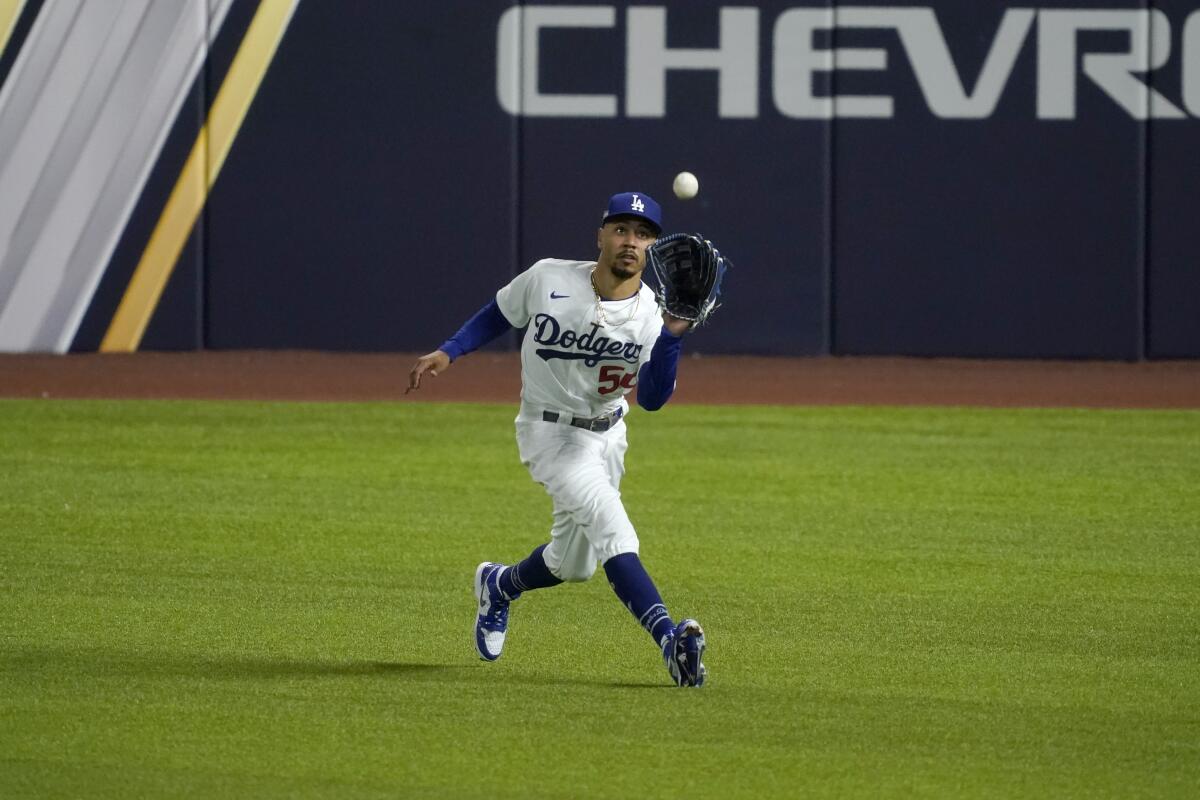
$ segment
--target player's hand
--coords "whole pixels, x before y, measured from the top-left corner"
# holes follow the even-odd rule
[[[673,316],[671,314],[664,312],[663,317],[664,326],[675,336],[681,336],[693,327],[690,321]]]
[[[427,373],[435,377],[450,367],[451,360],[448,354],[440,349],[419,358],[410,372],[409,379],[409,385],[405,393],[405,395],[415,389],[419,389],[422,376]]]

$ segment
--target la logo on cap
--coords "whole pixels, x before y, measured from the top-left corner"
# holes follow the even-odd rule
[[[651,196],[643,192],[621,192],[610,197],[601,224],[607,223],[612,218],[631,216],[640,217],[659,231],[662,229],[662,213],[658,202]]]

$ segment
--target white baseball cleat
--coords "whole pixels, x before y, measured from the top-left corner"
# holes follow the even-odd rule
[[[477,617],[474,628],[475,645],[481,658],[487,661],[495,661],[502,653],[506,634],[508,613],[510,602],[499,589],[497,582],[501,573],[506,567],[500,564],[489,562],[483,562],[477,568],[474,579],[474,590],[478,606]]]

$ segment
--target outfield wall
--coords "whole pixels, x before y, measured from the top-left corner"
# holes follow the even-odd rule
[[[541,256],[591,258],[600,208],[610,192],[638,188],[662,201],[668,229],[701,230],[737,262],[715,324],[692,335],[693,352],[1138,359],[1200,357],[1200,272],[1194,231],[1200,176],[1200,10],[1186,0],[1039,2],[1036,6],[988,0],[862,5],[789,2],[525,5],[458,0],[427,4],[317,0],[136,0],[100,5],[82,0],[28,0],[17,7],[0,72],[0,351],[279,348],[376,351],[425,350],[437,344],[513,275]],[[670,195],[671,178],[684,168],[700,176],[701,196],[685,203]]]

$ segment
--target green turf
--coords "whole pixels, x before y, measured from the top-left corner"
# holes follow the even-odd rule
[[[709,634],[710,685],[696,692],[670,688],[657,652],[601,579],[530,594],[514,607],[506,656],[494,665],[477,661],[471,642],[471,575],[480,559],[515,560],[543,541],[550,503],[517,461],[509,407],[414,404],[356,405],[9,400],[0,408],[0,796],[449,797],[1193,797],[1200,782],[1200,413],[1034,410],[676,407],[631,418],[625,497],[642,539],[643,557],[674,613],[698,616]]]

